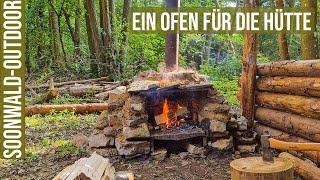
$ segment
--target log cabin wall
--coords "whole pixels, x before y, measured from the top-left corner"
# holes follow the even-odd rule
[[[266,132],[275,138],[285,141],[298,142],[315,142],[320,143],[320,58],[319,60],[297,61],[284,61],[257,65],[257,76],[255,88],[255,107],[254,118],[257,122],[255,128],[259,135]],[[319,164],[320,162],[320,152],[305,151],[301,154]]]

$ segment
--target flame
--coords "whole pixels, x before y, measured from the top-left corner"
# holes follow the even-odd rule
[[[170,127],[170,125],[176,126],[176,127],[181,125],[181,123],[178,119],[177,114],[177,112],[174,112],[174,119],[170,119],[168,116],[168,115],[170,111],[169,104],[167,99],[166,98],[163,104],[162,118],[165,123],[165,127],[168,128]],[[182,107],[178,104],[177,106],[177,110],[178,109],[184,108]]]
[[[169,125],[169,120],[168,115],[169,111],[170,113],[169,106],[167,99],[166,98],[163,105],[163,109],[162,118],[167,125]]]

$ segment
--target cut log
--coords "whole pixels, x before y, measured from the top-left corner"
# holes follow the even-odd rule
[[[278,110],[290,112],[308,117],[317,118],[315,119],[320,119],[320,99],[318,98],[309,97],[292,95],[282,94],[264,92],[260,92],[256,94],[256,103],[260,106]]]
[[[257,80],[257,89],[261,91],[275,92],[279,93],[290,94],[306,96],[309,96],[320,97],[320,78],[306,77],[259,77]]]
[[[267,162],[262,160],[262,157],[250,157],[246,158],[243,158],[237,159],[233,161],[230,163],[231,171],[231,179],[234,180],[281,180],[292,180],[293,178],[293,163],[288,160],[281,158],[276,158],[275,157],[274,162]]]
[[[40,105],[30,106],[25,108],[25,115],[28,116],[38,114],[42,115],[49,114],[54,111],[55,112],[59,112],[67,110],[68,111],[73,111],[76,113],[82,114],[89,113],[98,112],[102,111],[107,110],[108,104],[104,103],[91,103],[89,104],[77,104],[57,105]]]
[[[92,83],[100,81],[106,81],[110,79],[107,77],[102,77],[100,78],[84,80],[73,81],[63,82],[52,84],[56,87],[59,87],[67,85],[80,84]],[[28,86],[28,88],[37,89],[42,88],[46,88],[50,87],[50,84],[41,84],[43,85],[33,86]],[[118,83],[119,82],[104,82],[110,84]]]
[[[255,130],[258,134],[259,135],[261,135],[267,133],[271,135],[271,137],[275,138],[275,139],[284,141],[289,142],[308,143],[315,143],[311,141],[297,136],[293,135],[287,133],[270,127],[264,125],[258,124],[257,123]],[[311,159],[312,160],[316,163],[320,164],[320,152],[312,151],[301,151],[302,155]],[[300,153],[292,152],[295,154],[299,154]],[[290,153],[292,153],[291,151]]]
[[[305,138],[315,142],[320,142],[320,120],[305,117],[298,115],[293,114],[274,110],[260,107],[256,109],[255,116],[256,120],[265,125],[273,127]]]
[[[41,95],[35,98],[35,100],[31,103],[32,105],[37,104],[41,104],[46,102],[50,102],[51,100],[56,98],[56,96],[57,98],[59,94],[57,90],[55,89],[51,89],[46,93]]]
[[[284,152],[283,151],[280,155],[279,153],[279,157],[286,159],[292,162],[294,171],[300,176],[307,180],[320,180],[320,168],[317,168],[317,167],[298,158],[288,153]]]
[[[257,66],[257,75],[260,76],[281,76],[302,77],[319,77],[320,75],[320,60],[310,60],[306,61],[285,61],[269,63],[259,64]]]
[[[100,180],[111,179],[115,179],[115,170],[111,163],[110,164],[109,159],[106,159],[99,155],[95,152],[88,158],[82,158],[75,162],[73,165],[69,166],[59,173],[53,180],[65,180],[84,179]]]

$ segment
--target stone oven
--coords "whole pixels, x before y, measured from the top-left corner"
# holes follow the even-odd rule
[[[94,142],[98,142],[102,135],[109,140],[107,144],[92,146],[89,148],[103,148],[115,146],[119,155],[130,157],[143,154],[151,154],[155,149],[155,142],[162,141],[170,141],[193,142],[197,146],[207,146],[216,147],[222,150],[230,150],[233,146],[233,138],[226,128],[236,121],[229,113],[230,108],[223,96],[219,94],[212,84],[208,82],[207,77],[191,70],[183,70],[185,71],[167,72],[162,72],[150,71],[142,72],[137,76],[133,80],[128,86],[121,86],[109,92],[108,106],[108,110],[101,115],[98,119],[95,126],[96,130],[94,135],[90,139]]]

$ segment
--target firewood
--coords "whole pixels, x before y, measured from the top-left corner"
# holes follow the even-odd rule
[[[108,104],[104,103],[90,103],[88,104],[76,104],[56,105],[41,105],[29,106],[25,108],[25,112],[26,116],[29,116],[37,114],[43,115],[51,113],[52,111],[59,112],[66,110],[69,111],[75,111],[75,113],[83,114],[88,113],[98,112],[102,111],[107,110]]]
[[[181,147],[188,151],[189,153],[197,155],[205,155],[207,153],[207,149],[206,149],[203,147],[198,147],[189,143],[185,142],[183,142],[179,144],[180,146]]]
[[[110,164],[109,159],[106,159],[99,155],[95,152],[88,158],[82,158],[75,162],[73,165],[69,166],[59,173],[53,180],[67,180],[84,179],[88,179],[97,180],[114,179],[115,177],[115,170],[111,163]]]
[[[154,117],[157,124],[158,125],[166,123],[164,119],[163,118],[164,115],[162,114],[158,114],[160,115],[157,115]],[[166,115],[166,117],[167,115],[169,119],[172,120],[175,118],[175,114],[171,112]]]
[[[280,155],[279,153],[279,157],[286,159],[292,162],[293,164],[293,168],[294,170],[297,174],[305,179],[310,180],[319,180],[320,178],[320,168],[317,168],[317,167],[298,158],[288,153],[284,152],[283,151]]]
[[[257,65],[257,75],[260,76],[281,76],[302,77],[319,77],[320,75],[320,60],[310,60],[306,61],[285,61],[269,63],[261,64]]]
[[[315,142],[320,142],[320,120],[316,119],[309,118],[298,115],[293,114],[274,110],[260,107],[256,109],[255,116],[256,120],[263,124],[297,135],[305,138]]]
[[[264,125],[258,124],[257,124],[255,128],[255,130],[258,134],[259,135],[265,134],[266,132],[271,135],[271,137],[275,138],[275,139],[289,142],[308,143],[315,143],[311,141],[294,135],[289,134],[283,131],[272,128]],[[320,152],[312,151],[301,151],[302,155],[311,159],[315,162],[318,163],[320,163]],[[290,151],[290,153],[298,154],[300,154],[294,151]]]
[[[258,92],[256,96],[256,103],[260,106],[269,108],[284,111],[288,111],[297,114],[318,119],[320,119],[320,99],[318,98],[309,97],[292,95],[273,93],[263,92]]]
[[[320,78],[316,77],[259,77],[257,80],[257,89],[261,91],[275,92],[279,93],[290,94],[306,96],[309,96],[320,97],[320,88],[319,86],[320,82]]]

